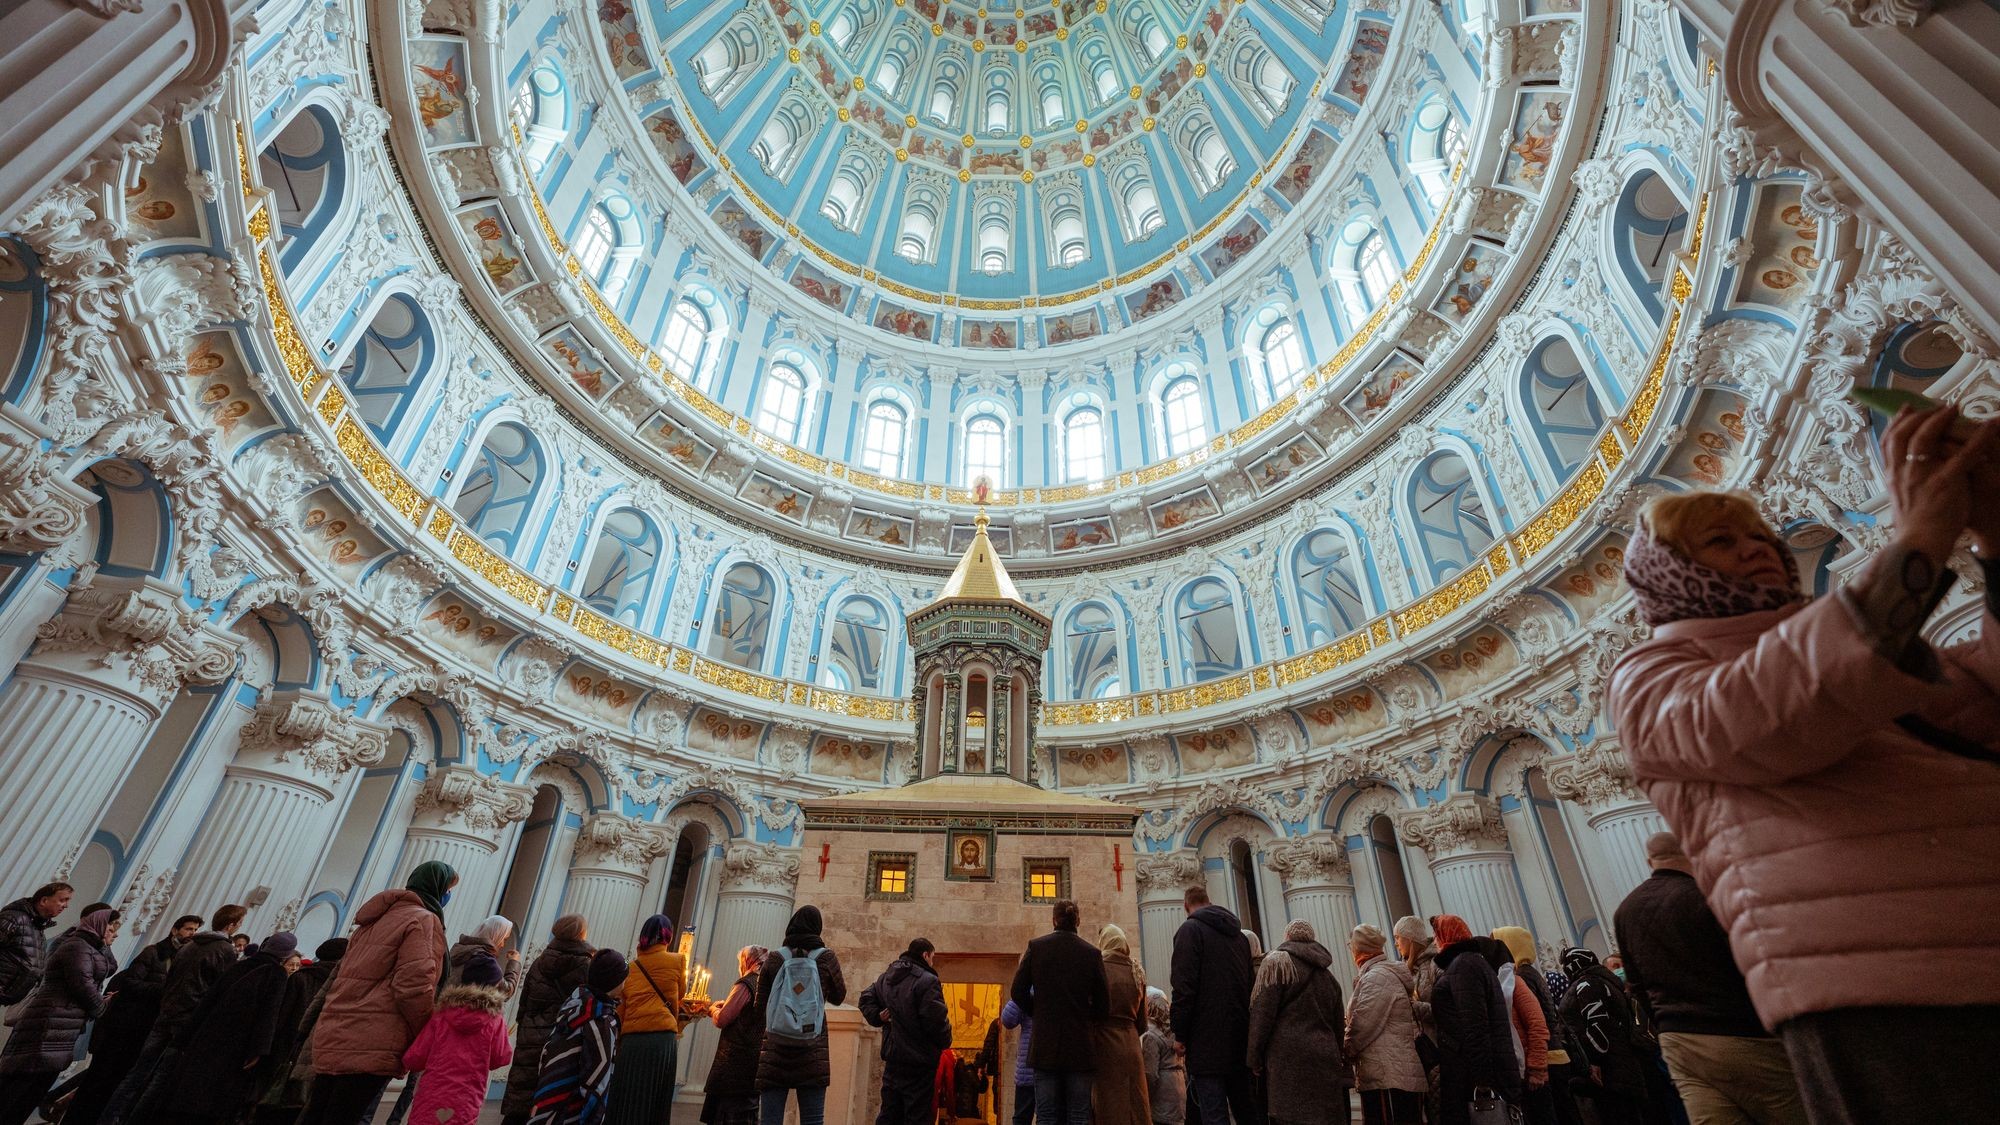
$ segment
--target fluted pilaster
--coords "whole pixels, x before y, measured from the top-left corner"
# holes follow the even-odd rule
[[[1134,868],[1139,904],[1141,961],[1150,979],[1165,980],[1169,971],[1173,936],[1184,919],[1183,894],[1188,887],[1203,883],[1200,858],[1193,851],[1165,854],[1143,854],[1135,857]]]
[[[403,858],[406,869],[433,859],[450,864],[461,878],[445,914],[446,927],[452,934],[469,927],[494,911],[506,862],[500,847],[508,839],[511,826],[525,819],[533,808],[533,790],[508,784],[463,765],[449,765],[432,774],[415,797]],[[525,921],[516,918],[517,929]]]
[[[1663,817],[1634,787],[1628,766],[1615,744],[1597,743],[1580,752],[1546,761],[1543,767],[1553,796],[1580,805],[1598,841],[1593,876],[1608,916],[1625,895],[1647,877],[1650,869],[1645,857],[1645,840],[1655,833],[1668,830]]]
[[[768,843],[732,843],[724,854],[711,935],[697,935],[697,948],[706,948],[706,966],[712,973],[711,993],[719,1003],[735,980],[737,952],[749,945],[773,946],[782,940],[794,903],[801,862],[799,850]],[[703,1020],[682,1043],[684,1086],[691,1093],[701,1089],[716,1049],[716,1034],[712,1023]]]
[[[1404,843],[1423,848],[1438,886],[1445,912],[1463,916],[1475,933],[1486,933],[1500,925],[1530,925],[1507,832],[1498,806],[1488,798],[1462,792],[1440,803],[1404,813],[1397,822]]]
[[[1283,879],[1286,913],[1289,920],[1303,920],[1312,926],[1318,941],[1334,953],[1334,970],[1346,988],[1352,988],[1353,962],[1344,954],[1347,937],[1359,919],[1350,861],[1343,843],[1331,836],[1282,841],[1273,845],[1266,853],[1271,866]]]
[[[245,931],[256,932],[283,914],[295,917],[359,770],[383,761],[388,743],[388,729],[342,710],[323,694],[291,690],[267,697],[244,727],[240,746],[180,871],[175,897],[181,911],[206,915],[225,902],[241,902],[255,887],[269,887],[268,898],[245,922]]]
[[[581,913],[588,921],[595,945],[629,951],[636,941],[643,894],[653,862],[670,851],[673,842],[659,826],[649,825],[615,813],[595,813],[578,831],[563,909],[565,913]]]
[[[31,887],[67,871],[130,770],[168,704],[188,682],[217,683],[234,667],[235,641],[206,628],[199,614],[182,605],[177,589],[156,579],[101,579],[72,593],[59,614],[41,627],[35,647],[18,665],[0,696],[0,805],[10,813],[0,824],[0,886]]]

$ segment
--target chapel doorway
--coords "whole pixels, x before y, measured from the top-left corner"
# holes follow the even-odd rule
[[[953,1070],[952,1125],[994,1125],[1011,1119],[1013,1094],[1012,1075],[1018,1033],[1003,1029],[999,1023],[1019,954],[965,954],[940,952],[935,956],[952,1030],[952,1051],[956,1058]]]

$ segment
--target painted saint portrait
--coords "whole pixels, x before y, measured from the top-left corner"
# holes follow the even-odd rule
[[[987,881],[993,878],[993,852],[994,836],[991,829],[951,828],[947,834],[947,878],[956,881]]]

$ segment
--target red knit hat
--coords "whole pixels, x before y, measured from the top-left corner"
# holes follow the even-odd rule
[[[1438,948],[1443,949],[1460,942],[1470,940],[1473,935],[1466,921],[1457,915],[1441,914],[1432,919],[1435,940]]]

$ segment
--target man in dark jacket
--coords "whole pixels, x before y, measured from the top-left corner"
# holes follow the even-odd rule
[[[73,889],[68,883],[54,882],[41,887],[31,895],[0,907],[0,1006],[13,1005],[26,998],[41,981],[46,962],[47,948],[45,934],[72,899]]]
[[[1089,1125],[1092,1111],[1091,1093],[1096,1067],[1093,1039],[1094,1023],[1109,1016],[1108,990],[1100,951],[1077,934],[1081,914],[1075,902],[1065,899],[1054,904],[1052,932],[1030,941],[1011,985],[1010,996],[1018,1008],[1035,1021],[1029,1061],[1034,1070],[1038,1125]]]
[[[1596,1086],[1592,1093],[1602,1125],[1635,1125],[1645,1119],[1647,1062],[1640,1043],[1632,1004],[1623,982],[1587,948],[1569,948],[1561,954],[1561,966],[1572,982],[1561,1003],[1562,1018],[1583,1046]]]
[[[296,935],[283,931],[258,943],[258,952],[226,967],[213,983],[190,1018],[174,1073],[167,1078],[169,1093],[156,1120],[177,1125],[236,1121],[248,1111],[270,1075],[268,1063],[277,1051],[277,1032],[288,983],[285,961],[296,949]]]
[[[1806,1122],[1798,1084],[1782,1042],[1765,1032],[1731,952],[1728,936],[1715,918],[1693,876],[1691,863],[1674,834],[1663,832],[1650,837],[1645,846],[1652,875],[1631,892],[1615,911],[1615,930],[1624,956],[1627,989],[1650,1016],[1675,1085],[1694,1124],[1756,1121],[1768,1125]]]
[[[167,1095],[166,1083],[155,1079],[171,1078],[180,1033],[185,1029],[210,986],[238,959],[232,938],[248,913],[246,907],[232,904],[219,908],[211,920],[211,930],[199,932],[175,953],[162,988],[159,1013],[131,1070],[116,1089],[100,1120],[103,1125],[119,1125],[120,1121],[149,1122],[159,1117],[158,1102]]]
[[[177,919],[166,937],[141,949],[127,966],[108,981],[106,992],[112,997],[104,1015],[91,1030],[89,1067],[80,1077],[76,1096],[70,1105],[65,1119],[83,1125],[97,1121],[110,1096],[137,1060],[156,1018],[173,955],[200,929],[203,919],[190,915]]]
[[[1256,1106],[1247,1060],[1250,998],[1254,979],[1250,947],[1237,916],[1223,907],[1210,903],[1205,887],[1191,886],[1184,893],[1185,920],[1174,937],[1171,964],[1171,1020],[1174,1037],[1184,1046],[1186,1070],[1201,1125],[1228,1125],[1232,1112],[1238,1125],[1262,1125],[1263,1116]]]
[[[952,1030],[938,975],[934,968],[934,945],[920,936],[859,997],[859,1011],[871,1026],[888,1028],[880,1050],[884,1063],[881,1107],[875,1125],[925,1125],[932,1120],[935,1072],[940,1054],[951,1046]]]
[[[1489,1089],[1505,1098],[1509,1105],[1520,1106],[1523,1072],[1513,1048],[1512,1015],[1487,952],[1494,939],[1474,936],[1463,919],[1455,915],[1439,915],[1431,920],[1439,951],[1436,960],[1440,970],[1433,989],[1431,1003],[1440,1056],[1440,1112],[1445,1125],[1468,1121],[1470,1103],[1478,1090]],[[1503,946],[1499,957],[1504,961],[1509,957]]]

